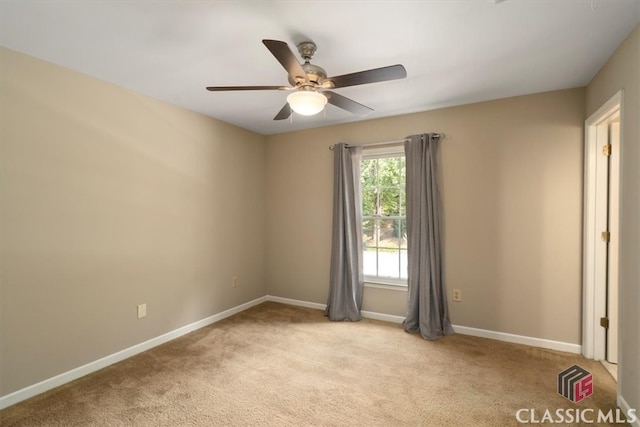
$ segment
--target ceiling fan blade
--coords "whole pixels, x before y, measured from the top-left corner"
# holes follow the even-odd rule
[[[333,81],[333,87],[338,88],[385,81],[405,78],[407,75],[405,68],[399,64],[390,66],[358,72],[328,78],[327,80]]]
[[[307,74],[306,73],[287,44],[282,41],[264,39],[263,43],[281,64],[287,71],[289,75],[294,82],[301,80],[308,82]]]
[[[282,120],[286,119],[290,116],[292,111],[291,110],[290,106],[287,102],[274,118],[273,120]]]
[[[358,115],[366,115],[374,110],[351,99],[330,91],[325,91],[321,92],[327,97],[329,103],[334,105],[345,110]]]
[[[238,91],[259,90],[289,90],[294,88],[279,86],[213,86],[205,88],[209,91]]]

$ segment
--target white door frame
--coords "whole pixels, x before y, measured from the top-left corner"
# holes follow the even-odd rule
[[[620,126],[623,130],[622,116],[623,100],[623,94],[622,89],[602,106],[585,121],[584,202],[583,285],[583,327],[582,352],[585,357],[602,361],[605,357],[605,335],[597,324],[600,318],[605,316],[606,290],[605,286],[606,276],[606,246],[602,241],[600,236],[601,232],[606,230],[606,203],[601,203],[603,197],[607,197],[606,179],[602,179],[602,173],[609,173],[603,167],[602,147],[608,142],[608,126],[602,126],[616,113],[620,115]],[[619,323],[619,318],[611,320]],[[623,147],[622,140],[619,147]]]

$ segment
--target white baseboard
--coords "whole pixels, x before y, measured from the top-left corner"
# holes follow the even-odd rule
[[[63,373],[7,395],[0,397],[0,410],[101,369],[196,330],[214,323],[267,301],[271,301],[291,305],[322,310],[326,310],[326,304],[316,303],[274,296],[266,295],[222,312],[208,317],[146,341],[87,364]],[[581,353],[581,346],[579,345],[486,330],[454,325],[454,329],[457,333],[515,343],[579,354]],[[402,323],[405,317],[368,311],[362,311],[362,317],[394,323]]]
[[[316,303],[280,297],[267,295],[266,300],[291,305],[315,309],[326,310],[326,304]],[[362,310],[361,313],[362,317],[378,320],[387,321],[393,323],[403,323],[404,317],[380,313]]]
[[[400,316],[387,314],[368,311],[361,310],[362,317],[377,320],[386,321],[386,322],[402,324],[405,318],[404,316]]]
[[[267,295],[266,300],[291,305],[322,310],[326,310],[326,304],[316,303],[286,298]],[[362,310],[361,313],[362,317],[378,320],[387,321],[393,323],[402,323],[404,317]]]
[[[538,338],[518,335],[462,326],[453,325],[455,331],[460,334],[473,336],[492,339],[507,342],[521,344],[554,350],[577,354],[581,354],[582,349],[581,345]]]
[[[638,408],[631,408],[631,407],[622,396],[618,394],[617,400],[617,404],[620,409],[625,413],[623,414],[628,414],[631,409],[632,411],[632,409],[637,412]],[[630,426],[635,427],[640,427],[640,413],[636,413],[636,421],[633,423],[629,423]]]
[[[0,397],[0,410],[37,395],[74,380],[145,351],[196,330],[214,323],[267,301],[267,297],[264,296],[211,316],[179,328],[164,334],[102,358],[27,387],[7,395]]]
[[[284,304],[292,305],[315,309],[324,310],[326,309],[326,304],[317,303],[298,300],[280,297],[268,295],[264,298],[268,301],[276,302]]]
[[[581,345],[543,339],[481,329],[453,325],[455,331],[460,334],[492,339],[508,342],[555,350],[578,354],[581,354]],[[267,295],[267,300],[292,305],[324,310],[327,308],[325,304],[316,303]],[[401,323],[405,320],[403,316],[392,315],[361,310],[362,317],[396,323]]]

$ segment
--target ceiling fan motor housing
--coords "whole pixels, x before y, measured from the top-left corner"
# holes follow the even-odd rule
[[[314,87],[322,83],[322,81],[326,79],[327,75],[325,70],[323,68],[305,61],[302,67],[306,74],[310,84],[309,86]],[[303,84],[301,85],[290,77],[289,78],[289,83],[293,86],[305,86],[304,81]]]
[[[307,75],[308,82],[296,81],[290,75],[288,79],[289,83],[293,86],[303,90],[315,90],[327,77],[326,71],[322,67],[309,63],[316,50],[316,45],[312,42],[303,42],[297,45],[298,51],[305,62],[301,66]]]

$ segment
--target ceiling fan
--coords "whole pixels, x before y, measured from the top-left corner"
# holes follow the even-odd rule
[[[262,40],[263,43],[287,71],[290,86],[212,86],[205,88],[210,91],[276,90],[294,91],[286,97],[288,101],[273,119],[280,120],[287,119],[293,111],[303,115],[313,115],[321,112],[328,103],[355,114],[362,115],[369,113],[372,109],[353,100],[338,94],[330,89],[373,83],[405,78],[407,74],[405,68],[400,64],[357,72],[328,78],[324,69],[310,62],[316,50],[316,45],[312,42],[301,42],[297,47],[304,63],[300,64],[286,42],[275,40]]]

